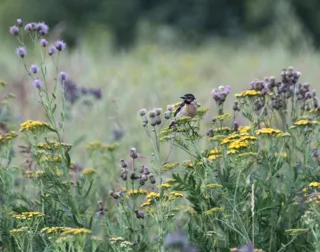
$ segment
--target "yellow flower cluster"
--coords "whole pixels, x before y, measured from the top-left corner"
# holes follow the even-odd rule
[[[219,148],[214,148],[216,149],[213,149],[209,151],[209,155],[214,155],[221,154],[221,150],[217,149]]]
[[[58,156],[52,155],[44,150],[37,150],[36,155],[39,162],[40,163],[47,163],[54,164],[52,163],[58,164],[62,162],[62,160],[60,156]]]
[[[160,185],[159,184],[159,188],[164,189],[165,190],[170,188],[172,186],[168,185],[170,184],[164,183]]]
[[[159,198],[160,200],[160,194],[161,193],[151,192],[145,197],[148,199],[153,199],[154,198],[158,200]]]
[[[10,234],[11,234],[14,235],[12,234],[22,233],[26,231],[28,229],[25,227],[21,227],[23,228],[14,229],[10,230]]]
[[[315,187],[320,188],[320,183],[318,182],[311,182],[309,185],[310,188]]]
[[[204,212],[205,215],[209,215],[219,211],[224,211],[224,208],[214,207],[216,208],[213,208]]]
[[[260,96],[261,92],[260,91],[252,90],[246,90],[239,94],[237,94],[234,96],[238,98],[247,97]]]
[[[201,187],[208,189],[213,189],[222,188],[222,185],[218,184],[208,184]]]
[[[250,129],[251,131],[251,127],[249,126],[239,126],[239,132],[242,133],[247,133]]]
[[[300,120],[294,123],[295,126],[304,126],[309,125],[320,124],[320,122],[316,121],[310,121],[305,119],[301,119],[303,120]]]
[[[84,169],[82,172],[82,174],[87,175],[91,175],[96,173],[96,169],[90,168],[86,168],[88,169]]]
[[[67,231],[71,229],[70,227],[47,227],[40,230],[42,231],[40,232],[45,233],[52,234],[61,233]]]
[[[29,220],[33,218],[39,217],[43,217],[45,215],[39,212],[23,212],[20,214],[13,213],[12,216],[14,218],[20,220],[24,220],[28,219]]]
[[[228,133],[234,130],[229,127],[218,127],[220,128],[216,128],[213,130],[217,133]]]
[[[4,135],[0,135],[0,139],[1,143],[7,143],[11,141],[13,139],[17,137],[17,135],[15,131],[10,131],[10,132]]]
[[[158,201],[160,198],[160,193],[150,192],[146,197],[147,199],[148,200],[139,206],[142,207],[150,206],[154,203],[154,199],[156,199]],[[175,199],[176,198],[180,198],[185,196],[181,193],[175,192],[171,192],[170,195],[164,195],[163,199],[169,201],[171,201]]]
[[[286,233],[292,236],[295,236],[300,234],[305,233],[309,231],[309,229],[302,228],[298,228],[296,229],[289,229],[285,231]]]
[[[280,130],[271,128],[261,128],[263,129],[256,130],[256,134],[259,135],[263,134],[276,135],[280,134],[281,132]]]
[[[175,168],[180,164],[178,163],[166,163],[168,164],[164,164],[162,167],[163,170],[170,170]]]
[[[44,143],[38,143],[37,146],[38,148],[48,150],[57,150],[61,147],[64,148],[69,149],[73,146],[71,144],[55,142],[48,142]]]
[[[240,140],[236,140],[229,144],[228,148],[231,149],[236,149],[245,148],[249,146],[249,142],[247,141],[243,141],[239,139]]]
[[[136,189],[132,190],[132,189],[130,190],[126,193],[130,196],[131,196],[146,195],[147,193],[147,191],[143,189]]]
[[[208,108],[201,108],[203,109],[198,109],[196,114],[201,117],[205,115],[209,110]],[[201,104],[198,104],[198,108],[199,106]]]
[[[287,153],[283,152],[279,153],[274,153],[275,158],[276,157],[280,157],[279,156],[283,158],[286,158],[287,157]]]
[[[229,113],[225,113],[227,114],[223,114],[215,117],[212,119],[215,120],[223,121],[227,120],[231,118],[231,115]]]
[[[29,132],[29,131],[33,133],[39,132],[43,132],[46,129],[48,129],[49,125],[46,123],[39,121],[35,121],[29,120],[25,122],[23,122],[20,126],[20,132]]]
[[[64,236],[73,235],[83,234],[88,235],[92,233],[91,230],[83,228],[71,228],[65,231],[60,235]]]
[[[105,145],[99,141],[92,141],[94,142],[90,142],[86,147],[87,150],[91,151],[96,150],[100,150],[101,152],[108,151],[112,151],[116,150],[119,146],[120,145],[116,143],[109,145]]]
[[[188,122],[192,121],[192,117],[187,116],[183,116],[177,119],[176,120],[176,124],[180,125],[183,124],[187,123]]]
[[[238,248],[232,248],[231,247],[230,252],[236,252],[243,251]],[[265,252],[261,249],[254,249],[253,252]]]
[[[38,178],[45,173],[45,172],[41,170],[37,170],[34,172],[30,171],[26,171],[25,173],[25,177],[28,178]]]

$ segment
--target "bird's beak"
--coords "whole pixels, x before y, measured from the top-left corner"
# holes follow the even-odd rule
[[[184,99],[186,98],[183,96],[179,98]]]

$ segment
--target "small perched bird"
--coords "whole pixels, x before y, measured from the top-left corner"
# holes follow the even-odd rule
[[[179,98],[183,99],[183,101],[175,111],[174,114],[174,116],[176,119],[184,116],[194,117],[196,114],[198,107],[196,99],[194,95],[192,94],[186,94]],[[170,128],[175,125],[175,121],[172,121],[169,127]]]
[[[196,114],[198,108],[196,99],[193,94],[187,94],[179,98],[183,99],[183,101],[174,113],[174,116],[177,118],[184,116],[194,117]]]

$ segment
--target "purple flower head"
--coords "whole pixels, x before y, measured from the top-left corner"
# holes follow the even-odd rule
[[[39,70],[38,66],[34,64],[32,66],[31,64],[29,71],[33,73],[34,74],[36,74]]]
[[[269,88],[266,86],[267,87],[263,88],[262,93],[262,95],[264,95],[268,93],[269,92]]]
[[[312,96],[310,92],[307,92],[305,95],[306,100],[307,99],[310,99]]]
[[[17,23],[19,27],[22,27],[23,24],[22,19],[17,19]]]
[[[25,29],[26,32],[30,32],[34,31],[34,23],[30,23],[26,24],[24,29]]]
[[[18,36],[19,32],[19,28],[18,27],[14,25],[15,26],[11,26],[9,30],[12,35],[17,36]]]
[[[43,84],[42,83],[39,79],[35,79],[33,83],[33,86],[36,88],[40,89]]]
[[[40,40],[40,44],[42,47],[46,47],[48,45],[48,41],[46,39],[42,39]]]
[[[55,44],[56,49],[59,51],[61,51],[65,49],[66,47],[66,43],[64,41],[60,40],[61,41],[57,41]]]
[[[39,33],[40,35],[44,35],[48,33],[49,28],[48,25],[47,25],[43,22],[35,24],[35,28]]]
[[[56,53],[57,51],[56,47],[54,45],[50,45],[48,49],[48,53],[50,56]]]
[[[253,89],[254,87],[254,83],[256,82],[253,81],[249,83],[250,88]]]
[[[101,88],[95,88],[97,89],[93,89],[92,88],[91,93],[95,98],[99,100],[99,98],[100,100],[102,96],[102,92]]]
[[[99,216],[100,216],[104,214],[103,210],[101,211],[96,212],[96,215]]]
[[[315,97],[316,95],[316,90],[312,90],[312,97]]]
[[[59,80],[62,82],[68,79],[68,74],[64,72],[60,72],[59,76]]]
[[[213,98],[213,99],[218,100],[220,99],[220,95],[218,91],[215,89],[213,89],[211,93],[211,94]]]
[[[230,93],[231,89],[231,87],[230,86],[226,86],[225,89],[225,93],[228,94]]]
[[[21,57],[21,58],[25,58],[24,57],[27,53],[26,49],[22,47],[20,47],[16,49],[16,51],[17,55]]]

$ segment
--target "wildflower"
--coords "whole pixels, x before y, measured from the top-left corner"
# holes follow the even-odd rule
[[[164,189],[165,190],[170,188],[171,186],[168,184],[164,183],[160,185],[159,188]]]
[[[143,189],[133,189],[135,190],[130,190],[126,193],[130,196],[134,196],[145,195],[147,194],[147,191]]]
[[[111,240],[109,241],[113,242],[124,241],[124,238],[122,237],[113,237],[109,239]]]
[[[31,64],[29,71],[33,73],[34,74],[36,74],[39,70],[38,66],[34,64],[32,66]]]
[[[141,117],[145,116],[147,112],[147,111],[144,107],[142,110],[141,108],[138,112]]]
[[[279,153],[281,154],[275,153],[274,154],[275,157],[281,156],[279,157],[286,158],[287,157],[287,153],[283,152]]]
[[[155,184],[156,182],[156,181],[153,174],[151,174],[149,175],[149,179],[151,183],[151,184]]]
[[[309,187],[313,188],[311,187],[316,187],[320,188],[320,183],[318,182],[312,182],[309,184]]]
[[[220,155],[209,155],[207,159],[210,160],[215,160],[220,158],[222,156]]]
[[[50,45],[48,49],[48,54],[51,56],[56,53],[57,53],[57,50],[55,46],[54,45]]]
[[[178,163],[167,163],[165,164],[161,167],[165,170],[170,170],[175,168],[180,164]]]
[[[22,47],[20,47],[16,49],[16,51],[17,55],[21,57],[21,58],[25,58],[24,57],[27,53],[26,49]]]
[[[192,119],[192,117],[187,116],[183,116],[177,119],[176,120],[176,124],[180,125],[191,121]]]
[[[64,41],[60,40],[61,41],[57,41],[55,44],[56,49],[59,51],[61,51],[65,49],[66,47],[66,43]]]
[[[67,231],[71,229],[70,227],[45,227],[47,228],[42,228],[40,232],[42,233],[53,234],[57,234],[57,233],[59,234],[63,232]]]
[[[204,212],[205,215],[209,215],[219,211],[224,211],[224,208],[214,207],[216,208],[213,208]]]
[[[17,19],[17,23],[19,27],[22,27],[23,25],[22,19],[18,18],[20,19]]]
[[[11,26],[9,30],[12,35],[14,36],[18,36],[19,34],[19,28],[18,27],[14,25],[15,26]]]
[[[91,230],[83,228],[71,228],[65,231],[60,235],[64,236],[71,235],[76,235],[80,234],[81,236],[81,234],[88,235],[92,233]]]
[[[43,84],[39,79],[35,79],[33,83],[33,86],[36,88],[40,89]]]
[[[136,210],[134,211],[135,213],[137,218],[140,219],[144,219],[144,212],[142,211]]]
[[[232,117],[231,116],[229,113],[225,113],[227,114],[223,114],[215,117],[212,119],[222,121],[227,120]]]
[[[281,131],[276,129],[270,128],[261,128],[263,129],[256,130],[256,134],[258,135],[265,134],[273,135],[274,134],[280,134],[281,132]]]
[[[48,41],[46,39],[42,39],[40,40],[40,44],[42,47],[46,47],[48,45]]]
[[[208,184],[201,187],[208,189],[213,189],[222,188],[222,185],[218,184]]]
[[[47,25],[43,22],[39,23],[38,22],[35,26],[35,28],[39,33],[39,34],[43,36],[43,35],[47,34],[49,29],[48,25]]]
[[[153,199],[154,198],[159,199],[160,197],[160,193],[152,192],[151,192],[145,197],[148,199]]]
[[[15,229],[11,229],[10,232],[11,235],[18,233],[22,233],[27,231],[27,228],[26,227],[22,227],[22,228]]]
[[[184,197],[185,196],[181,193],[175,192],[171,192],[170,194],[175,197],[180,198]]]
[[[167,105],[167,110],[171,112],[173,112],[175,109],[176,108],[172,105]]]
[[[84,169],[82,172],[82,174],[87,175],[91,175],[96,173],[96,170],[92,168],[86,168],[88,169]]]
[[[20,131],[23,132],[29,131],[34,132],[38,130],[43,130],[44,128],[48,128],[49,126],[48,124],[40,121],[35,121],[29,120],[25,122],[23,122],[20,126]]]
[[[238,98],[247,97],[251,97],[258,96],[262,93],[260,91],[252,90],[248,90],[246,91],[241,92],[243,93],[237,94],[234,96]]]
[[[39,212],[23,212],[20,214],[12,214],[12,217],[16,219],[22,219],[22,220],[34,218],[38,217],[42,217],[45,215]]]
[[[201,108],[203,109],[198,109],[196,113],[197,116],[202,117],[210,110],[207,108]],[[197,105],[199,105],[198,103]]]
[[[59,80],[62,82],[68,79],[68,77],[67,73],[63,72],[60,72],[59,76]]]
[[[148,201],[140,205],[141,208],[152,205],[152,200],[148,200]]]
[[[130,151],[130,157],[133,159],[139,158],[138,157],[137,153],[136,148],[131,148]]]
[[[27,24],[26,24],[24,29],[25,29],[26,32],[32,32],[34,29],[34,24],[33,23],[29,23]]]

